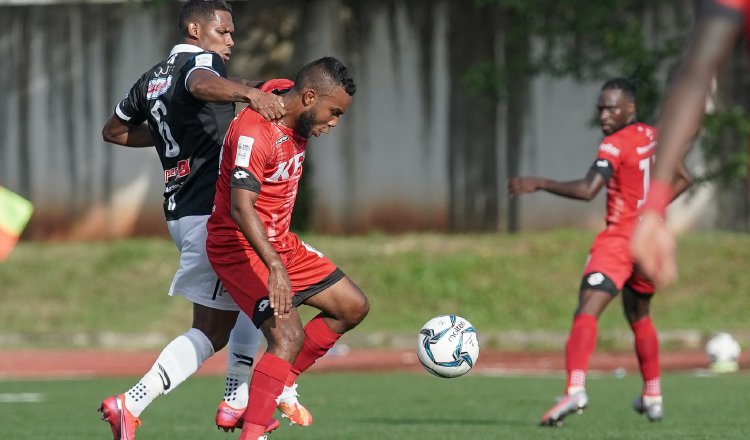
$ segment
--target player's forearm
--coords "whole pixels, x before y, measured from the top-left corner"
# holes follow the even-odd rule
[[[263,224],[253,206],[235,206],[233,205],[231,211],[232,217],[237,224],[246,239],[264,263],[269,270],[283,268],[283,264],[278,254],[270,243]]]
[[[260,92],[256,89],[210,73],[197,72],[192,74],[191,78],[188,83],[188,89],[193,96],[200,101],[225,103],[236,102],[250,102],[252,94]],[[193,76],[199,77],[193,81]]]
[[[231,77],[227,78],[231,81],[247,87],[255,88],[259,87],[257,86],[263,82],[259,80],[248,80],[243,78],[233,77]]]
[[[661,119],[659,125],[659,142],[657,148],[657,158],[654,173],[654,179],[664,182],[670,182],[676,169],[686,153],[699,129],[704,116],[705,104],[713,79],[730,54],[741,28],[740,24],[721,17],[714,17],[701,21],[697,27],[698,30],[692,39],[686,63],[682,67],[661,111]]]
[[[155,145],[150,130],[146,124],[134,125],[123,122],[113,116],[106,124],[102,131],[103,141],[119,145],[137,148],[149,147]]]
[[[690,187],[694,179],[692,175],[682,163],[680,163],[676,173],[671,183],[672,197],[672,201],[678,197],[685,191]]]
[[[585,180],[581,180],[564,182],[541,178],[539,184],[539,188],[553,194],[564,197],[580,200],[591,200],[596,194],[592,192]]]

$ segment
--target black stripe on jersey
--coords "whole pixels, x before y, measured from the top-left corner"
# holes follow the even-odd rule
[[[699,16],[719,16],[727,18],[740,24],[744,21],[744,11],[722,4],[715,0],[703,0],[700,4],[700,9],[698,13]]]
[[[217,279],[213,293],[212,298],[212,300],[216,300],[221,288],[221,283],[219,279]]]
[[[233,188],[245,189],[259,194],[261,189],[261,184],[252,173],[241,167],[235,167],[232,171],[230,186]]]
[[[591,170],[600,174],[606,180],[610,179],[614,173],[614,169],[610,161],[606,159],[597,158],[591,167]]]

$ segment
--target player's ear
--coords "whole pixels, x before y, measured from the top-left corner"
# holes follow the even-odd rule
[[[187,31],[189,36],[195,39],[198,39],[199,31],[199,24],[196,22],[189,22],[187,26]]]
[[[305,89],[302,96],[303,104],[305,107],[309,106],[313,104],[316,98],[316,94],[315,90],[311,89]]]

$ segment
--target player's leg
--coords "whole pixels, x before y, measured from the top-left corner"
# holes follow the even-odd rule
[[[618,237],[607,236],[606,232],[599,235],[593,245],[584,273],[579,291],[579,300],[565,349],[566,375],[565,393],[562,399],[542,416],[540,424],[544,426],[561,426],[563,418],[574,412],[581,413],[589,403],[585,387],[586,376],[590,358],[595,349],[598,329],[598,318],[606,307],[618,293],[632,269],[627,248],[627,241]]]
[[[249,400],[247,410],[243,417],[243,426],[240,440],[257,440],[262,437],[267,430],[268,420],[272,417],[277,405],[276,400],[283,388],[292,366],[291,361],[296,358],[302,346],[304,335],[301,322],[296,309],[292,309],[289,315],[280,320],[274,317],[261,317],[257,312],[253,316],[254,322],[264,319],[260,327],[268,343],[268,347],[266,351],[259,359],[252,374],[249,387]]]
[[[649,420],[654,421],[662,420],[663,414],[663,400],[661,391],[659,357],[659,343],[657,333],[650,315],[650,302],[653,295],[653,286],[648,282],[634,277],[623,287],[623,309],[625,316],[629,323],[634,335],[635,348],[643,381],[643,387],[641,395],[634,400],[633,405],[636,411],[647,416]]]
[[[149,371],[132,387],[124,393],[105,399],[100,407],[102,418],[110,424],[115,440],[133,440],[135,428],[140,425],[139,416],[158,396],[168,394],[197,370],[207,358],[226,345],[230,331],[236,319],[238,308],[231,298],[221,294],[216,277],[207,259],[205,251],[205,222],[208,216],[194,216],[168,222],[168,226],[174,242],[180,251],[180,266],[173,280],[169,295],[180,295],[193,302],[193,323],[190,329],[170,342],[161,352]]]
[[[235,325],[231,331],[229,339],[228,355],[224,397],[217,410],[216,417],[216,427],[228,431],[232,431],[236,428],[242,428],[242,416],[246,409],[248,398],[248,383],[251,370],[255,362],[255,358],[260,341],[261,333],[244,312],[240,312]]]

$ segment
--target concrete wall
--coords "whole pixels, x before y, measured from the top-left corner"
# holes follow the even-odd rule
[[[308,156],[312,169],[309,178],[315,193],[313,223],[317,230],[336,233],[368,231],[445,230],[448,220],[448,133],[462,128],[450,126],[450,70],[447,38],[450,19],[446,2],[372,1],[356,11],[340,0],[234,2],[237,45],[229,73],[248,78],[290,75],[303,63],[329,53],[347,61],[359,85],[349,112],[331,135],[312,140]],[[162,59],[176,40],[177,3],[150,7],[139,4],[72,4],[43,5],[0,5],[0,183],[32,199],[37,208],[26,238],[101,238],[164,232],[161,204],[162,181],[159,162],[154,152],[112,146],[101,142],[100,129],[119,99],[145,69]],[[533,80],[522,164],[523,172],[563,179],[583,177],[595,156],[600,133],[589,125],[600,84],[581,84],[567,79],[540,77]],[[590,205],[536,193],[522,198],[521,223],[523,229],[562,227],[600,228],[603,216],[603,196]],[[690,227],[701,217],[709,197],[695,198],[701,208],[677,217]],[[496,183],[503,188],[506,176],[500,171]],[[496,127],[501,134],[505,128],[502,117]],[[469,29],[465,32],[499,32],[495,30]],[[506,148],[499,138],[496,149]]]

